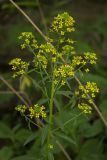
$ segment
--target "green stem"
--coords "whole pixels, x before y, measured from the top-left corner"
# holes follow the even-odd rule
[[[45,94],[48,99],[48,104],[49,102],[49,97],[47,91],[47,89],[45,83],[43,79],[43,73],[42,75],[41,65],[40,68],[40,74],[42,79],[43,87],[44,85]]]
[[[54,94],[55,88],[54,84],[55,86],[54,82],[55,76],[53,71],[52,79],[51,92],[50,102],[49,107],[49,126],[48,131],[47,144],[47,156],[48,158],[49,146],[51,142],[51,133],[53,122],[53,108]],[[55,66],[54,64],[53,70],[54,72]]]

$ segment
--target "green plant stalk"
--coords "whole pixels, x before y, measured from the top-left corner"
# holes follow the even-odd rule
[[[49,101],[49,97],[47,91],[45,84],[45,82],[43,80],[43,76],[41,71],[41,67],[40,69],[40,73],[42,80],[43,86],[44,84],[45,95],[48,99],[48,101]],[[49,103],[49,102],[48,102],[48,103]]]
[[[52,76],[52,81],[51,90],[51,94],[49,108],[49,126],[48,131],[47,144],[47,156],[48,158],[48,153],[50,148],[49,147],[51,139],[51,132],[52,128],[53,116],[53,108],[54,96],[55,86],[54,82],[55,76],[53,71]],[[54,72],[55,66],[54,64],[53,70]]]

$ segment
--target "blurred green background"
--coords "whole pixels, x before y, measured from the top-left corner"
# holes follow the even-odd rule
[[[40,28],[45,34],[48,32],[47,28],[49,27],[52,20],[54,16],[61,12],[66,11],[73,16],[76,21],[76,31],[74,35],[74,40],[77,41],[76,45],[76,49],[77,53],[81,53],[85,51],[93,51],[97,53],[98,59],[98,64],[93,68],[92,72],[84,76],[87,80],[91,80],[96,82],[102,91],[96,101],[102,112],[107,121],[107,0],[38,0],[14,0],[31,18]],[[14,108],[19,101],[18,99],[0,79],[0,160],[33,160],[33,158],[29,158],[26,154],[31,155],[35,154],[35,147],[37,152],[39,152],[37,149],[39,142],[34,143],[27,146],[23,145],[26,141],[29,136],[33,134],[31,141],[35,138],[34,131],[36,130],[33,127],[33,131],[27,129],[27,123],[25,123],[24,119],[19,117],[14,109]],[[33,27],[29,23],[17,10],[8,0],[0,0],[0,73],[10,85],[14,86],[15,89],[20,91],[19,83],[18,79],[14,81],[11,77],[11,71],[8,65],[10,60],[16,57],[23,57],[27,59],[31,58],[29,53],[22,54],[22,50],[20,50],[18,39],[19,34],[24,31],[32,31],[39,40],[43,41],[40,35],[36,33]],[[74,132],[77,136],[82,146],[78,151],[74,148],[72,150],[72,146],[67,145],[68,152],[70,153],[74,160],[107,160],[107,134],[106,130],[96,114],[91,120],[91,123],[87,122],[82,122],[74,127]],[[64,156],[59,152],[57,150],[56,155],[56,160],[65,160]],[[32,86],[29,91],[32,96],[32,101],[35,96],[38,100],[38,96],[33,92],[34,90]],[[26,87],[26,82],[24,82],[24,87]],[[27,98],[25,94],[21,94],[26,98]],[[14,157],[21,156],[19,159]]]

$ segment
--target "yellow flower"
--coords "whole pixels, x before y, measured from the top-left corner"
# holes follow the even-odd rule
[[[49,144],[48,147],[49,149],[53,149],[53,144]]]
[[[79,105],[78,103],[78,108],[83,111],[83,112],[87,114],[88,112],[89,114],[92,113],[92,107],[90,106],[85,103],[80,103]]]
[[[84,55],[85,60],[89,63],[92,64],[96,64],[97,58],[96,54],[95,53],[85,52]]]
[[[41,118],[46,118],[46,113],[45,110],[44,112],[45,108],[44,106],[40,106],[37,104],[34,105],[35,116],[36,118],[43,117]]]
[[[40,54],[40,53],[35,56],[36,57],[33,61],[33,62],[36,68],[37,67],[39,66],[40,67],[41,65],[42,68],[46,68],[47,66],[48,61],[47,60],[45,56]]]
[[[87,67],[85,70],[86,74],[87,73],[90,71]]]
[[[29,107],[29,116],[31,119],[35,116],[35,112],[33,108],[34,107]]]
[[[63,35],[64,37],[65,33],[70,32],[74,32],[75,30],[74,26],[75,20],[72,18],[74,17],[72,17],[66,12],[65,12],[61,14],[57,14],[59,15],[55,17],[53,23],[52,21],[52,26],[50,27],[52,27],[51,31],[59,33],[62,37]]]
[[[91,109],[92,110],[90,105],[87,105],[89,104],[93,104],[93,101],[96,96],[96,95],[99,91],[99,89],[96,84],[95,82],[89,82],[91,81],[88,82],[84,85],[79,85],[78,90],[79,94],[76,95],[79,96],[80,100],[80,101],[84,101],[87,102],[88,104],[85,103],[79,103],[78,106],[79,109],[83,110],[84,113],[91,113]]]
[[[25,112],[27,108],[25,105],[19,105],[16,107],[14,108],[21,113],[25,113]]]
[[[48,53],[54,55],[56,55],[57,52],[53,45],[49,42],[45,43],[47,44],[41,44],[40,47],[39,53]]]
[[[70,65],[61,65],[59,68],[54,70],[54,73],[56,77],[60,77],[64,78],[67,77],[74,76],[74,71],[72,66]]]
[[[66,55],[70,54],[71,54],[71,55],[75,53],[74,51],[74,47],[70,45],[66,45],[62,47],[62,50],[63,54],[68,54]]]
[[[34,48],[32,49],[37,49],[38,47],[37,41],[32,33],[33,32],[22,32],[20,36],[18,37],[21,41],[22,39],[21,49],[24,49],[29,46],[32,47]]]
[[[12,66],[12,70],[17,71],[13,74],[13,78],[15,78],[17,76],[22,75],[26,73],[26,69],[28,68],[29,64],[29,63],[21,60],[21,58],[16,58],[12,60],[9,62],[9,66],[10,64]]]
[[[61,81],[61,85],[65,85],[66,82],[63,80]]]

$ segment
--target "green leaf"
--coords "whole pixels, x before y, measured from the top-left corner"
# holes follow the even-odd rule
[[[80,146],[80,150],[78,155],[76,159],[77,160],[101,160],[102,154],[102,149],[103,151],[102,144],[98,139],[92,139],[85,142],[85,143]]]
[[[24,144],[26,140],[28,137],[29,136],[31,135],[31,131],[30,131],[26,129],[20,129],[17,133],[16,131],[15,138],[16,140],[21,143]]]
[[[61,95],[63,95],[69,98],[71,98],[71,94],[72,95],[74,94],[70,91],[57,91],[56,94]]]
[[[24,146],[28,144],[32,141],[35,140],[38,135],[39,134],[33,133],[26,139],[25,143],[24,141]]]
[[[48,98],[42,98],[40,99],[36,102],[40,105],[42,105],[46,103],[47,101],[48,103]]]
[[[100,135],[103,130],[103,125],[101,121],[100,120],[96,120],[93,124],[83,123],[82,127],[81,125],[80,128],[80,129],[83,135],[88,138],[89,137],[93,137],[98,135],[99,133]]]
[[[12,132],[11,127],[10,129],[7,125],[2,122],[0,122],[0,138],[4,138],[2,139],[6,138],[4,139],[8,138],[12,140],[13,140],[13,130]],[[7,135],[7,133],[8,133],[8,134]]]
[[[43,145],[47,137],[48,133],[48,125],[47,125],[41,129],[42,134],[41,137],[41,144]]]
[[[13,153],[12,149],[8,147],[2,147],[4,148],[0,149],[0,160],[10,160],[11,156],[12,158]]]
[[[52,153],[50,151],[48,154],[48,160],[54,160],[54,157]]]
[[[60,112],[61,108],[60,107],[60,103],[55,97],[54,99],[54,103],[59,112]]]
[[[64,134],[60,132],[56,132],[55,135],[69,142],[69,143],[76,144],[74,140],[70,137],[69,137]]]

